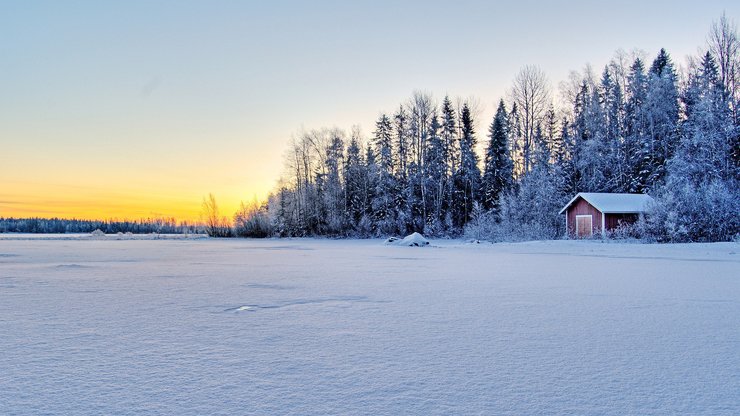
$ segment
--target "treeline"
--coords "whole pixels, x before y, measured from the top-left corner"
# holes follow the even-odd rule
[[[564,219],[557,212],[577,191],[649,193],[658,200],[647,219],[626,233],[663,241],[710,241],[735,239],[739,231],[740,101],[740,47],[735,26],[724,16],[711,27],[705,51],[679,70],[665,49],[648,61],[640,54],[619,52],[597,75],[589,68],[560,84],[560,105],[556,107],[544,73],[538,67],[525,66],[515,78],[507,98],[501,100],[484,136],[476,130],[477,102],[444,97],[439,104],[429,93],[417,92],[393,112],[379,115],[370,139],[355,127],[348,133],[335,127],[304,131],[292,140],[286,159],[286,173],[268,203],[244,208],[235,218],[236,227],[228,231],[247,236],[383,236],[417,231],[429,236],[459,236],[465,234],[491,239],[533,239],[558,238],[564,234]],[[482,155],[478,149],[480,140],[484,141]]]
[[[178,223],[174,218],[167,218],[145,219],[134,221],[125,221],[109,220],[105,221],[51,218],[0,218],[0,233],[90,233],[98,229],[108,234],[122,233],[145,234],[151,233],[172,234],[195,233],[204,232],[203,227],[197,224],[192,224],[185,222]]]

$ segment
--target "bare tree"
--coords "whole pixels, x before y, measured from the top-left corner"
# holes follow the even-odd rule
[[[224,217],[221,217],[220,212],[215,197],[211,192],[208,196],[203,198],[201,215],[205,225],[207,234],[213,237],[226,237],[230,236],[230,228],[228,219]]]
[[[733,119],[737,121],[738,114],[736,106],[739,95],[738,86],[740,77],[738,73],[740,69],[740,44],[735,23],[727,18],[724,11],[719,20],[714,22],[711,26],[707,41],[710,53],[715,56],[719,69],[720,80],[730,98],[733,114]]]
[[[622,91],[627,90],[627,79],[630,72],[630,68],[637,58],[646,63],[648,56],[646,51],[637,48],[627,52],[622,49],[616,50],[613,57],[608,64],[609,71],[611,75],[617,83]]]
[[[550,105],[550,93],[548,83],[545,74],[539,67],[529,65],[522,68],[515,78],[511,93],[511,100],[517,105],[521,119],[522,135],[522,143],[518,147],[521,151],[522,167],[523,171],[517,173],[522,174],[528,172],[531,167],[531,159],[533,152],[534,140],[537,124],[541,121]]]
[[[573,106],[581,89],[583,81],[583,75],[579,72],[571,69],[566,80],[560,81],[559,86],[559,96],[560,100],[559,104],[565,116],[572,121],[573,117]]]
[[[409,112],[410,118],[409,122],[410,138],[410,157],[419,167],[423,167],[425,144],[428,134],[427,130],[433,113],[436,107],[431,94],[427,92],[416,90],[413,93],[411,98],[406,106]]]

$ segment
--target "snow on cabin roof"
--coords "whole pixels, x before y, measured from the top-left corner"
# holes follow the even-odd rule
[[[587,201],[590,204],[603,213],[640,213],[645,212],[648,204],[654,200],[649,195],[643,194],[613,193],[578,193],[575,197],[568,202],[559,212],[560,215],[580,197]]]

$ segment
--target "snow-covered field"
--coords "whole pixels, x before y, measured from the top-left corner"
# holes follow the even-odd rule
[[[24,239],[0,237],[0,414],[193,414],[295,415],[354,414],[390,415],[595,414],[740,414],[740,249],[739,244],[649,245],[566,241],[492,245],[432,241],[432,247],[385,246],[381,241],[281,240],[228,240]]]

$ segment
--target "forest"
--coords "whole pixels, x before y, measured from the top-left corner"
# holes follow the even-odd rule
[[[178,222],[173,218],[152,218],[132,221],[128,220],[88,220],[57,218],[6,218],[0,217],[0,233],[32,233],[36,234],[57,233],[61,234],[70,233],[90,233],[96,230],[100,230],[107,234],[125,233],[140,234],[148,234],[152,233],[163,234],[178,234],[203,232],[203,228],[200,224],[184,222]]]
[[[739,82],[740,48],[735,24],[724,15],[712,25],[702,52],[679,67],[666,49],[649,59],[642,52],[620,52],[598,73],[589,67],[559,84],[559,95],[553,94],[544,71],[535,66],[525,66],[517,74],[506,97],[499,101],[495,115],[484,132],[475,131],[479,100],[444,97],[438,103],[430,93],[418,91],[393,111],[379,115],[369,139],[356,126],[349,132],[334,127],[302,131],[293,138],[286,154],[285,172],[276,191],[262,204],[243,205],[232,222],[219,219],[215,198],[203,201],[208,231],[211,235],[359,237],[401,235],[416,231],[428,236],[481,238],[495,241],[561,238],[564,234],[564,221],[557,211],[578,192],[648,193],[657,201],[640,223],[614,233],[613,237],[641,238],[656,241],[723,241],[736,239],[740,230],[740,195],[738,188],[740,157],[740,93]]]

